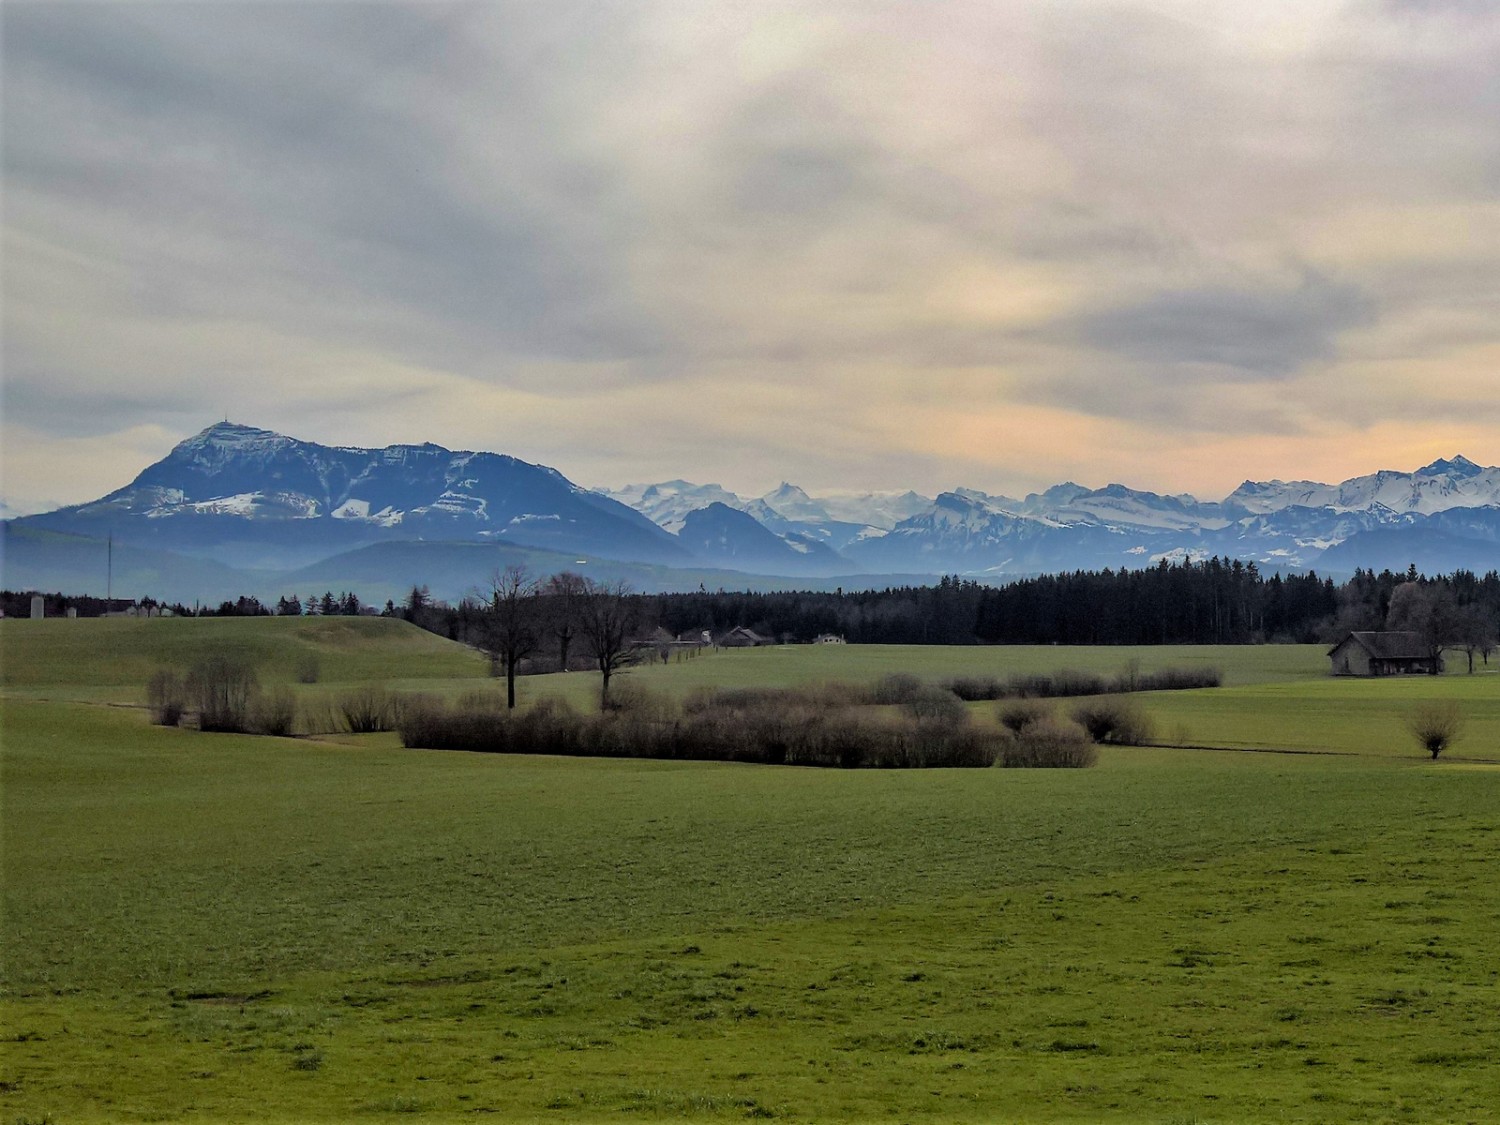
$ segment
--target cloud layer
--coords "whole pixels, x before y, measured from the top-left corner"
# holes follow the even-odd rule
[[[1222,494],[1244,476],[1344,476],[1458,452],[1500,462],[1500,15],[1481,3],[856,3],[72,4],[14,0],[3,7],[5,497],[18,506],[87,499],[118,485],[184,435],[224,416],[327,442],[424,441],[513,452],[594,484],[690,475],[753,492],[786,477],[810,487],[977,487],[1013,493],[1063,478]]]

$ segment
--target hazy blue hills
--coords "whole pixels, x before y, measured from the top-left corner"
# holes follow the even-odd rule
[[[757,498],[681,479],[606,491],[583,489],[555,469],[496,453],[449,450],[431,443],[372,449],[328,446],[226,421],[183,441],[122,488],[89,503],[5,521],[5,585],[103,593],[102,544],[113,537],[118,587],[186,600],[241,593],[349,589],[379,600],[425,581],[444,596],[458,596],[512,560],[544,573],[569,568],[655,590],[713,586],[882,585],[894,579],[959,573],[989,580],[1074,569],[1139,568],[1168,560],[1229,556],[1272,568],[1344,575],[1359,567],[1403,569],[1412,562],[1429,572],[1500,567],[1500,472],[1458,456],[1410,472],[1384,470],[1331,485],[1312,481],[1247,481],[1220,502],[1141,491],[1116,483],[1095,490],[1069,481],[1019,499],[960,487],[929,498],[912,491],[811,494],[789,482]]]

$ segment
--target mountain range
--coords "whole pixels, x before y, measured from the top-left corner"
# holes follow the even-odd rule
[[[193,584],[194,590],[149,590],[181,600],[240,580],[242,589],[274,591],[303,580],[370,593],[428,580],[412,570],[423,564],[444,575],[440,596],[457,597],[508,559],[529,558],[535,566],[646,577],[650,589],[778,584],[869,585],[955,573],[991,580],[1079,569],[1139,568],[1167,560],[1233,557],[1268,568],[1344,575],[1358,567],[1487,570],[1500,565],[1500,470],[1454,456],[1409,472],[1385,470],[1333,484],[1305,481],[1246,481],[1220,502],[1136,490],[1117,483],[1093,490],[1069,481],[1019,499],[962,487],[927,498],[912,491],[811,494],[787,482],[761,497],[742,497],[719,485],[676,480],[595,491],[575,484],[555,469],[490,452],[453,451],[431,444],[364,448],[327,446],[224,421],[184,441],[128,484],[96,501],[5,521],[4,583],[11,588],[61,588],[70,552],[88,554],[88,582],[97,587],[97,545],[107,538],[141,564],[140,576]],[[381,558],[400,566],[382,577]]]

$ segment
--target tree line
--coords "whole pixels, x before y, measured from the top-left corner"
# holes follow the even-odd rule
[[[516,568],[495,575],[488,587],[453,605],[434,599],[424,587],[414,587],[400,605],[388,600],[381,612],[489,652],[499,671],[514,667],[543,672],[588,665],[612,676],[623,640],[637,642],[657,628],[672,636],[722,635],[740,626],[779,642],[809,641],[824,633],[862,644],[1087,644],[1091,645],[1333,643],[1353,630],[1403,629],[1421,633],[1431,648],[1456,648],[1488,660],[1500,628],[1500,571],[1427,577],[1412,567],[1404,572],[1359,570],[1342,585],[1316,574],[1263,576],[1256,564],[1217,558],[1200,561],[1164,561],[1143,570],[1081,571],[1023,579],[1000,587],[949,575],[930,585],[891,586],[880,590],[755,592],[718,590],[644,595],[568,573],[539,578]],[[375,612],[351,593],[315,597],[284,596],[272,606],[248,597],[196,612],[221,615]],[[29,610],[29,593],[6,593],[5,614],[24,616]],[[58,614],[69,600],[97,611],[102,601],[50,595],[47,613]]]

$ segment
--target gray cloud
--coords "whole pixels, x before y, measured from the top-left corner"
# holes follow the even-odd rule
[[[1242,288],[1212,287],[1155,293],[1134,304],[1089,312],[1060,327],[1063,333],[1088,346],[1124,359],[1170,368],[1169,374],[1224,378],[1285,378],[1335,354],[1338,333],[1373,319],[1373,304],[1357,287],[1331,282],[1313,275],[1292,288]]]
[[[1004,444],[950,451],[937,421],[925,448],[836,448],[812,438],[753,444],[785,427],[786,394],[827,429],[849,427],[847,405],[905,382],[914,397],[959,416],[1025,403],[1117,419],[1141,428],[1143,446],[1223,432],[1307,433],[1311,416],[1357,402],[1364,425],[1413,417],[1390,404],[1441,365],[1470,388],[1477,356],[1500,340],[1494,210],[1500,190],[1500,22],[1488,6],[1462,3],[1314,5],[880,3],[844,6],[789,0],[739,7],[636,0],[617,3],[61,4],[16,0],[3,6],[6,420],[40,435],[158,423],[190,430],[228,410],[262,424],[342,426],[341,441],[384,433],[506,448],[568,468],[580,457],[578,433],[628,459],[674,400],[673,429],[695,428],[695,448],[728,450],[716,473],[831,480],[900,463],[931,475],[901,483],[940,488],[990,456],[996,477],[974,484],[1005,490]],[[1476,237],[1382,237],[1445,227],[1458,214]],[[764,389],[719,411],[707,386]],[[1379,362],[1385,391],[1367,395],[1365,364]]]

